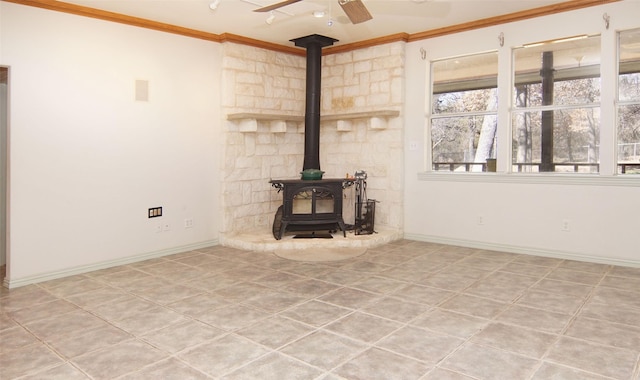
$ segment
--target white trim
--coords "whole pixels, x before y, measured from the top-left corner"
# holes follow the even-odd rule
[[[619,259],[585,255],[574,253],[561,251],[542,249],[531,247],[515,246],[496,243],[491,243],[427,235],[405,233],[404,238],[410,240],[435,243],[496,251],[537,256],[597,263],[604,264],[640,268],[640,261]]]
[[[636,105],[640,105],[640,98],[639,100],[635,100],[635,99],[633,100],[629,100],[621,101],[617,100],[615,101],[615,105],[616,107],[620,107]]]
[[[141,254],[94,264],[65,269],[16,279],[9,280],[5,278],[3,285],[10,289],[65,277],[94,271],[151,259],[188,251],[214,246],[219,244],[218,239],[214,239],[197,243],[180,246]]]
[[[497,116],[499,110],[490,110],[474,111],[462,112],[440,113],[433,113],[428,115],[432,120],[435,119],[459,118],[469,117],[482,116]]]
[[[533,174],[513,173],[509,174],[501,173],[467,173],[435,172],[421,172],[416,174],[419,181],[448,182],[502,183],[523,184],[529,184],[538,185],[542,184],[563,185],[598,186],[631,187],[640,187],[640,175],[629,174],[612,176],[603,176],[596,174],[590,175],[586,174],[567,174],[555,173]]]
[[[602,103],[581,103],[577,104],[555,105],[538,106],[520,107],[512,106],[509,113],[521,113],[534,112],[553,111],[570,110],[588,108],[600,108]]]

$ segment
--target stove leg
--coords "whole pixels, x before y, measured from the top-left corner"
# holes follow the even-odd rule
[[[343,235],[346,239],[346,227],[344,222],[341,218],[338,222],[338,224],[343,233]]]

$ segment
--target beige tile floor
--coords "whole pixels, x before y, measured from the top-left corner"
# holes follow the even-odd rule
[[[217,246],[10,290],[0,289],[0,379],[366,379],[533,379],[640,379],[640,269],[610,266],[401,240],[371,249],[357,258],[338,262],[308,263],[286,260],[267,252],[252,252]]]

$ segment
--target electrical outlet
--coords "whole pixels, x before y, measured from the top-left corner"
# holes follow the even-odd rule
[[[477,220],[477,224],[479,225],[483,225],[485,224],[485,220],[483,216],[478,216]]]
[[[567,219],[563,219],[561,225],[561,230],[564,232],[569,232],[571,228],[570,223],[571,222]]]
[[[171,225],[168,223],[164,223],[162,226],[162,230],[166,232],[171,230]]]
[[[154,207],[148,209],[148,218],[153,218],[162,216],[162,207]]]
[[[188,218],[184,220],[184,228],[192,228],[193,226],[193,220],[192,218]]]
[[[162,226],[163,228],[162,224],[158,224],[157,226],[156,224],[155,232],[157,233],[161,233],[162,231]]]

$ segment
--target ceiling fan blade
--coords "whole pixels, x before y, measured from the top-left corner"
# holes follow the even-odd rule
[[[353,24],[361,23],[372,19],[372,17],[362,1],[363,0],[337,0],[342,8]]]
[[[302,0],[286,0],[271,5],[260,8],[254,10],[254,12],[267,12],[298,2]]]

